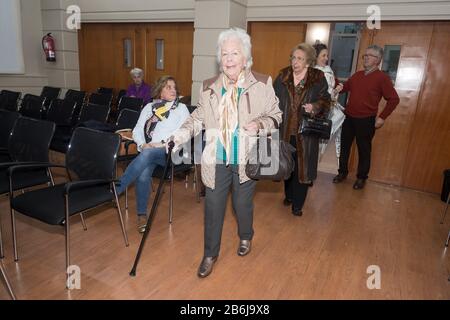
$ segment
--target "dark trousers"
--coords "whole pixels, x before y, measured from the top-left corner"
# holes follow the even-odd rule
[[[204,257],[214,257],[219,255],[222,231],[225,214],[228,195],[231,187],[232,193],[232,205],[237,218],[238,230],[238,235],[241,240],[251,240],[254,234],[253,227],[253,199],[256,183],[253,179],[240,185],[239,179],[238,166],[233,164],[228,166],[221,164],[216,165],[215,182],[215,189],[206,187],[205,200],[204,235]]]
[[[298,158],[296,150],[293,154],[295,160],[295,164],[294,171],[288,180],[284,180],[285,192],[285,198],[292,201],[292,210],[302,210],[305,201],[307,196],[308,189],[310,185],[306,184],[300,183],[298,177]],[[290,144],[296,148],[296,141],[295,136],[291,136],[290,140]]]
[[[353,141],[356,136],[356,141],[358,152],[358,166],[357,179],[367,179],[370,168],[371,160],[372,139],[373,139],[375,132],[375,116],[363,118],[354,118],[347,115],[342,127],[341,138],[341,145],[339,163],[339,174],[348,175],[348,162]]]

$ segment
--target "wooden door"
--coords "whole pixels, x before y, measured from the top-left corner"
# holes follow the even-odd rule
[[[193,46],[193,23],[156,23],[146,26],[146,71],[153,83],[160,77],[164,75],[173,75],[177,81],[179,91],[181,95],[190,95],[192,84],[192,68]],[[156,63],[156,40],[164,40],[164,64],[162,69],[158,69]]]
[[[252,47],[253,65],[252,69],[257,72],[270,75],[275,79],[279,71],[290,64],[289,57],[292,49],[298,44],[304,42],[306,33],[306,24],[301,22],[250,22],[248,28],[252,43]]]
[[[371,180],[397,185],[404,185],[403,173],[407,162],[412,160],[407,157],[409,146],[414,129],[413,125],[415,117],[428,55],[429,47],[433,30],[433,23],[415,22],[383,22],[380,30],[373,31],[365,29],[362,34],[358,63],[358,70],[362,70],[362,60],[361,56],[369,44],[375,44],[384,48],[387,45],[400,45],[401,47],[395,87],[400,98],[400,103],[394,111],[387,119],[383,127],[377,131],[373,140],[371,169],[369,175]],[[352,161],[353,171],[356,171],[357,161]],[[381,100],[380,107],[380,113],[385,105],[385,101]]]
[[[450,65],[449,61],[450,55],[450,22],[435,22],[428,57],[420,99],[411,128],[411,137],[404,166],[403,184],[407,187],[427,191],[440,193],[443,179],[443,169],[450,169],[450,94],[449,85]]]

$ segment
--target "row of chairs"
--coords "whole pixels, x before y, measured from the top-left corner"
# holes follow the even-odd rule
[[[17,212],[51,225],[62,225],[65,229],[66,251],[66,267],[70,266],[70,224],[69,218],[74,215],[80,215],[84,229],[87,230],[83,213],[100,205],[115,202],[125,243],[128,247],[128,240],[114,182],[116,168],[117,154],[121,140],[120,135],[109,132],[103,132],[81,127],[74,131],[66,156],[65,166],[49,164],[49,148],[56,126],[53,122],[22,117],[17,113],[0,110],[0,127],[3,135],[6,131],[6,127],[11,128],[6,150],[2,148],[2,154],[7,153],[9,160],[0,163],[0,195],[9,195],[10,203],[11,224],[13,237],[14,259],[18,261],[16,224],[15,217]],[[55,185],[50,168],[66,168],[69,181]],[[1,227],[0,223],[0,257],[4,256]],[[44,184],[43,188],[28,191],[27,188]],[[15,192],[25,190],[26,192]],[[4,141],[2,136],[0,141]]]

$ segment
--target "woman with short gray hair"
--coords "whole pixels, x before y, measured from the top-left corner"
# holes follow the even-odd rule
[[[130,85],[127,90],[126,96],[130,97],[134,97],[143,99],[144,106],[152,101],[151,94],[151,88],[148,84],[144,82],[144,73],[142,69],[138,68],[134,68],[130,71],[130,75],[134,83]]]
[[[250,150],[249,137],[278,127],[281,121],[281,114],[270,76],[264,75],[251,71],[252,62],[250,37],[243,29],[233,28],[220,33],[217,44],[217,56],[220,69],[220,74],[203,82],[197,107],[181,128],[174,133],[175,150],[184,143],[201,132],[204,127],[206,134],[206,144],[202,155],[201,166],[202,181],[206,187],[205,198],[204,239],[204,253],[197,275],[202,278],[209,275],[219,255],[222,231],[228,194],[232,189],[232,204],[237,218],[239,241],[237,252],[238,256],[245,256],[250,252],[253,235],[253,199],[256,183],[246,175],[245,168]]]

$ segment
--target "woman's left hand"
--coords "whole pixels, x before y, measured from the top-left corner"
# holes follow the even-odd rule
[[[304,110],[308,113],[312,113],[313,111],[313,105],[309,103],[304,105],[303,106]]]
[[[259,128],[258,124],[254,121],[251,121],[246,125],[242,128],[247,131],[247,134],[252,135],[257,135]]]

